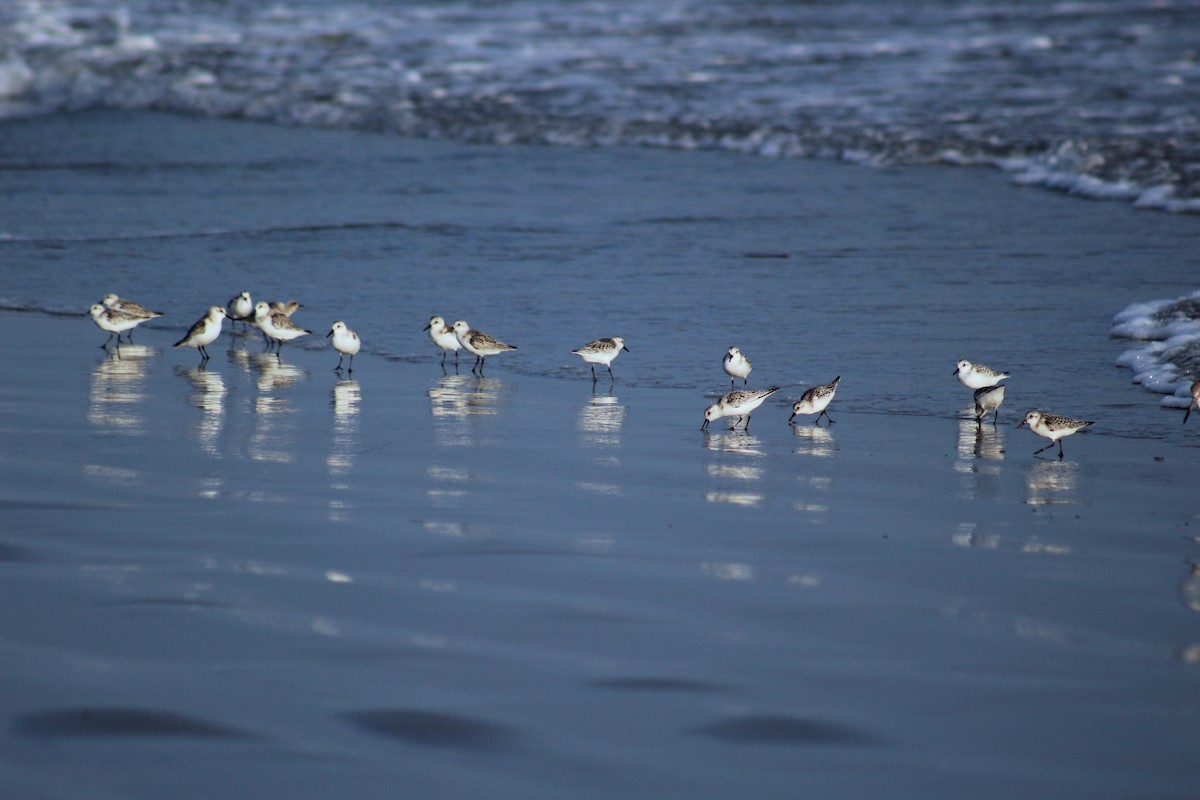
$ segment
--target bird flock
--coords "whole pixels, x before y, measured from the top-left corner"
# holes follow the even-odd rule
[[[206,347],[220,336],[224,319],[247,330],[253,326],[262,333],[268,350],[279,354],[283,344],[313,333],[292,321],[292,315],[302,306],[298,301],[253,302],[249,291],[242,291],[223,306],[212,306],[173,347],[195,347],[201,355],[201,366],[210,359]],[[737,346],[729,347],[722,360],[722,369],[730,379],[731,390],[705,409],[701,430],[706,432],[711,421],[732,416],[731,430],[740,424],[748,431],[752,413],[781,388],[777,386],[759,390],[748,389],[748,378],[753,368],[750,360]],[[486,358],[518,349],[470,326],[464,319],[450,324],[441,316],[432,316],[424,329],[441,352],[441,365],[444,370],[447,356],[453,351],[457,368],[460,349],[476,356],[471,372],[482,376]],[[88,311],[97,326],[110,335],[101,346],[105,351],[115,336],[118,355],[122,337],[131,344],[133,330],[141,323],[165,315],[111,292]],[[975,420],[981,426],[988,411],[993,413],[993,427],[998,424],[999,410],[1005,398],[1005,379],[1011,375],[965,360],[959,360],[953,373],[964,387],[973,390]],[[1057,445],[1059,460],[1063,458],[1062,439],[1095,423],[1034,410],[1018,424],[1051,442],[1033,453],[1037,455]],[[824,417],[830,425],[834,422],[828,411],[841,381],[840,375],[829,382],[808,389],[792,407],[789,425],[800,415],[816,415],[815,425]],[[616,380],[611,365],[621,352],[630,352],[622,337],[596,339],[572,351],[591,367],[593,387],[597,381],[596,365],[604,365],[612,382]],[[361,338],[342,321],[333,322],[327,335],[339,357],[335,371],[342,372],[344,358],[349,357],[345,369],[352,374],[354,356],[361,350]],[[1185,425],[1193,409],[1200,409],[1200,379],[1190,386],[1190,398],[1183,420]],[[743,380],[743,389],[733,389],[738,378]]]

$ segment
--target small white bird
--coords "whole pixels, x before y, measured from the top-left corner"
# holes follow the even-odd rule
[[[254,304],[248,291],[244,291],[227,302],[227,316],[232,323],[242,322],[244,328],[254,322]]]
[[[107,346],[115,334],[117,338],[116,346],[119,353],[120,338],[122,334],[131,330],[151,317],[141,316],[113,308],[108,308],[98,302],[90,307],[89,313],[97,326],[110,334],[108,338],[101,347],[107,351]]]
[[[1190,395],[1191,399],[1186,411],[1183,421],[1185,425],[1193,407],[1194,408],[1200,409],[1200,379],[1191,385],[1190,390]]]
[[[751,361],[735,346],[731,346],[727,352],[723,359],[723,368],[726,373],[731,379],[731,388],[734,384],[734,380],[737,376],[743,378],[744,386],[748,384],[748,376],[752,369]]]
[[[119,297],[116,293],[110,293],[105,296],[101,302],[107,308],[121,311],[134,316],[140,316],[149,319],[163,316],[163,312],[155,311],[149,309],[131,300]]]
[[[459,320],[454,323],[453,328],[459,342],[463,347],[476,356],[476,363],[472,369],[473,374],[478,367],[479,374],[482,374],[485,357],[516,349],[517,347],[502,343],[489,335],[471,328],[465,320]]]
[[[822,415],[826,417],[831,425],[834,422],[826,410],[834,397],[840,381],[840,376],[836,376],[831,382],[808,389],[793,406],[789,424],[799,414],[818,414],[813,424],[818,424]]]
[[[431,339],[442,351],[441,365],[444,369],[447,352],[451,351],[455,352],[455,365],[458,365],[459,352],[462,347],[452,327],[448,326],[443,318],[435,315],[430,320],[423,330],[429,330]]]
[[[1017,427],[1023,427],[1027,424],[1033,432],[1051,440],[1051,444],[1038,450],[1034,454],[1038,454],[1051,447],[1057,442],[1059,450],[1059,460],[1063,458],[1061,439],[1093,424],[1093,421],[1085,421],[1048,414],[1036,410],[1028,412],[1024,419]]]
[[[120,297],[114,293],[109,293],[100,301],[106,308],[135,317],[139,317],[144,321],[163,316],[163,312],[151,310],[133,301]],[[126,332],[126,340],[132,343],[132,328]],[[118,344],[120,338],[118,334]]]
[[[998,384],[994,386],[978,388],[974,393],[974,404],[977,424],[981,425],[983,416],[989,411],[995,411],[993,422],[995,428],[998,421],[998,411],[1004,399],[1006,388],[1004,384]]]
[[[962,385],[973,390],[993,386],[1011,375],[1008,373],[997,372],[983,365],[972,363],[966,360],[960,360],[954,373]]]
[[[202,356],[201,363],[202,365],[210,359],[205,346],[216,340],[221,332],[222,322],[227,316],[226,310],[219,306],[211,306],[203,318],[193,324],[185,336],[172,346],[176,347],[187,346],[197,348]]]
[[[572,352],[580,356],[583,360],[591,365],[593,385],[596,381],[595,364],[604,364],[608,369],[611,380],[615,381],[611,367],[612,362],[622,350],[629,352],[622,337],[612,337],[595,340]]]
[[[311,334],[310,330],[304,329],[292,321],[287,314],[277,311],[272,311],[270,305],[266,302],[260,301],[255,306],[255,319],[258,326],[269,340],[274,340],[277,355],[278,355],[283,342],[293,340],[301,336]]]
[[[778,391],[780,387],[773,387],[763,390],[739,390],[728,393],[723,396],[714,404],[709,406],[705,411],[701,430],[706,432],[710,422],[716,419],[729,416],[745,417],[744,429],[748,430],[751,413],[759,407],[767,397]],[[735,419],[731,429],[736,428],[738,420]]]
[[[360,350],[361,344],[360,338],[357,333],[350,329],[341,321],[335,321],[326,337],[332,337],[333,348],[339,353],[339,361],[335,371],[341,372],[343,356],[350,355],[350,360],[348,366],[348,372],[353,373],[353,357]]]

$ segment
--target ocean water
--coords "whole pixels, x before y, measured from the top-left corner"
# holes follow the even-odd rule
[[[422,363],[439,354],[421,329],[433,314],[466,321],[520,349],[492,360],[504,372],[577,381],[588,369],[570,350],[600,336],[624,335],[629,347],[613,368],[626,385],[686,389],[701,398],[730,387],[719,365],[728,346],[737,344],[752,360],[751,386],[783,386],[782,399],[842,374],[841,404],[868,413],[955,416],[971,402],[951,374],[961,357],[1012,373],[1007,406],[1015,417],[1032,407],[1103,422],[1096,433],[1187,439],[1113,363],[1127,347],[1109,338],[1112,315],[1145,297],[1194,291],[1196,217],[1146,213],[1011,185],[1003,175],[989,169],[865,168],[834,162],[619,146],[587,149],[431,142],[374,132],[333,132],[175,116],[98,112],[7,121],[0,147],[0,248],[6,264],[0,307],[78,315],[110,291],[171,312],[148,325],[182,332],[209,307],[248,289],[256,299],[299,299],[306,307],[299,319],[314,330],[342,318],[364,338],[364,355]],[[322,348],[327,342],[315,337],[297,347]],[[54,213],[45,212],[47,191],[55,197]],[[1182,369],[1173,379],[1181,387],[1191,374]],[[1153,414],[1125,413],[1145,405]]]
[[[294,0],[266,3],[249,0],[14,0],[0,7],[0,117],[94,108],[155,109],[301,125],[387,131],[468,141],[606,146],[637,144],[682,149],[715,148],[780,157],[819,157],[877,164],[981,164],[1002,167],[1020,183],[1050,187],[1086,197],[1125,199],[1144,207],[1200,211],[1200,57],[1194,32],[1200,29],[1200,3],[1183,0],[1091,0],[1087,2],[729,2],[692,0],[658,3],[607,1],[422,2]]]

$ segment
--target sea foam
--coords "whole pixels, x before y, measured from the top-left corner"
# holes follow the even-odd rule
[[[1142,385],[1147,391],[1165,395],[1161,404],[1166,407],[1187,407],[1190,385],[1200,378],[1200,290],[1179,298],[1134,303],[1115,315],[1110,333],[1112,337],[1137,341],[1141,344],[1122,353],[1116,360],[1117,365],[1130,369],[1134,374],[1133,382]]]

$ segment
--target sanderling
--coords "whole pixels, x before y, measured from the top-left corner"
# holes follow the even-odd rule
[[[255,319],[259,327],[268,338],[276,343],[276,353],[278,354],[283,342],[292,340],[301,336],[310,334],[312,332],[302,328],[291,320],[289,316],[282,312],[272,311],[268,303],[261,301],[255,305]]]
[[[1083,421],[1044,413],[1036,410],[1028,412],[1024,419],[1017,427],[1023,427],[1027,424],[1033,432],[1051,440],[1051,444],[1038,450],[1034,454],[1038,454],[1051,447],[1057,442],[1059,450],[1059,460],[1063,458],[1061,439],[1093,424],[1093,421]]]
[[[983,365],[972,363],[966,360],[960,360],[954,373],[962,385],[973,390],[993,386],[1008,377],[1010,373],[999,373]]]
[[[789,425],[798,414],[818,414],[813,424],[818,424],[822,415],[826,417],[831,425],[834,422],[826,410],[834,397],[841,377],[837,376],[831,382],[808,389],[793,406],[791,415],[789,419]]]
[[[163,312],[151,310],[133,301],[120,297],[114,293],[109,293],[100,301],[106,308],[124,313],[134,317],[139,317],[143,321],[163,316]],[[127,341],[132,342],[132,328],[126,332]]]
[[[594,368],[596,364],[602,364],[606,366],[610,374],[610,379],[615,381],[611,368],[611,363],[619,354],[622,350],[629,352],[622,337],[612,337],[595,340],[572,352],[580,356],[583,360],[591,365],[593,380],[593,384],[597,380]]]
[[[254,304],[248,291],[244,291],[227,302],[227,316],[232,323],[242,322],[244,328],[254,323]]]
[[[270,310],[274,313],[281,313],[290,318],[303,305],[294,299],[289,301],[273,301],[269,303]]]
[[[1187,408],[1183,421],[1185,425],[1190,414],[1193,407],[1200,409],[1200,381],[1195,381],[1190,388],[1190,395],[1191,399]]]
[[[486,334],[471,328],[465,320],[458,320],[453,324],[453,329],[461,345],[470,352],[476,356],[476,363],[472,369],[473,374],[477,367],[481,375],[486,357],[510,350],[514,350],[518,347],[505,344]]]
[[[114,293],[110,293],[105,296],[101,302],[106,308],[121,311],[134,316],[138,316],[150,319],[163,316],[163,312],[155,311],[149,309],[131,300],[123,298]]]
[[[429,330],[432,341],[442,350],[441,365],[444,369],[447,352],[452,350],[455,354],[455,365],[458,365],[459,352],[462,347],[453,328],[447,325],[441,316],[433,316],[424,330]]]
[[[227,316],[226,310],[219,306],[212,306],[205,315],[192,326],[184,337],[173,345],[175,347],[188,346],[197,348],[202,356],[201,365],[205,363],[210,359],[205,346],[216,340],[221,332],[222,322]]]
[[[989,410],[995,412],[993,422],[995,427],[998,422],[998,411],[1004,399],[1006,387],[1003,383],[993,386],[983,387],[975,390],[973,397],[977,424],[982,424],[982,419]]]
[[[109,332],[110,336],[101,347],[106,350],[114,335],[118,338],[116,345],[119,352],[121,335],[131,330],[151,317],[141,316],[113,308],[107,308],[102,304],[98,303],[91,306],[89,313],[96,325],[105,331]]]
[[[731,388],[734,384],[735,377],[742,377],[744,382],[744,387],[748,382],[748,376],[752,369],[751,361],[735,346],[731,346],[727,352],[723,359],[723,368],[726,373],[731,379]]]
[[[728,393],[721,397],[717,402],[706,409],[701,430],[706,431],[710,422],[716,419],[728,416],[745,417],[744,430],[748,430],[751,413],[759,407],[767,397],[778,391],[780,387],[772,387],[764,390],[739,390]],[[731,429],[736,428],[738,420],[734,420]]]
[[[326,337],[332,337],[332,345],[339,354],[339,361],[335,371],[341,372],[342,359],[343,355],[350,355],[348,370],[351,374],[353,370],[352,366],[354,355],[360,350],[361,344],[360,338],[357,333],[347,327],[344,322],[335,321]]]

